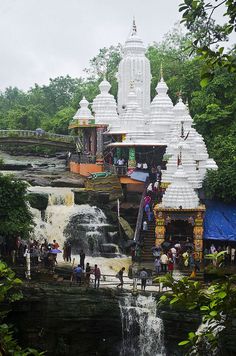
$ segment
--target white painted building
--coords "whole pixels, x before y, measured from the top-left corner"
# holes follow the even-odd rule
[[[115,136],[117,141],[113,145],[121,148],[128,147],[131,152],[132,157],[129,161],[135,164],[134,153],[136,147],[162,147],[166,146],[166,155],[168,161],[162,175],[162,181],[168,183],[174,184],[176,178],[185,176],[191,189],[196,189],[200,188],[207,169],[217,169],[215,161],[209,158],[203,137],[199,134],[193,126],[193,120],[190,115],[187,107],[180,97],[177,104],[174,106],[168,94],[168,87],[163,78],[162,70],[160,67],[161,77],[156,89],[157,94],[152,101],[150,96],[151,78],[150,63],[145,54],[146,49],[142,41],[137,34],[135,22],[133,22],[132,30],[124,45],[124,54],[118,68],[118,98],[117,105],[114,98],[109,92],[111,85],[104,79],[99,86],[100,92],[93,101],[92,108],[94,112],[95,124],[106,126],[106,134]],[[91,117],[91,113],[88,112],[88,106],[83,99],[81,102],[81,108],[74,117],[74,119],[84,113]],[[182,167],[178,168],[179,155],[181,156]],[[176,174],[177,171],[181,173]]]

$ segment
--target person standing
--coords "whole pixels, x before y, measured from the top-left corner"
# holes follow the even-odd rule
[[[75,269],[74,271],[76,279],[76,281],[80,286],[82,281],[83,270],[81,266],[82,265],[78,265]]]
[[[176,264],[176,260],[177,252],[176,248],[174,246],[169,250],[171,251],[174,264]]]
[[[90,274],[92,273],[91,268],[89,264],[90,263],[86,263],[85,276],[85,281],[86,287],[89,287],[90,281]]]
[[[231,250],[231,264],[234,265],[235,263],[235,251],[236,251],[234,247],[232,247]]]
[[[52,249],[59,249],[59,245],[57,241],[54,239],[52,245]]]
[[[166,273],[167,272],[168,258],[167,254],[164,252],[161,254],[160,260],[161,262],[161,266],[162,272]]]
[[[141,273],[140,271],[141,286],[141,290],[144,290],[145,291],[147,279],[148,278],[148,274],[145,268],[142,268]]]
[[[174,262],[172,257],[170,257],[168,261],[168,271],[172,276],[173,274],[174,266]]]
[[[84,270],[85,262],[85,254],[83,250],[81,250],[80,253],[80,265],[83,270]]]
[[[94,283],[94,288],[99,288],[100,284],[101,272],[98,266],[96,265],[98,264],[95,264],[94,273],[95,278]]]
[[[125,267],[122,267],[120,271],[118,272],[116,276],[117,276],[117,277],[120,281],[121,282],[117,285],[117,289],[119,287],[121,287],[122,290],[123,288],[123,283],[124,285],[123,276],[125,269]]]
[[[161,271],[161,265],[160,256],[157,256],[154,262],[154,265],[156,273],[159,274]]]
[[[70,242],[67,242],[66,245],[66,258],[67,262],[71,262],[71,254],[72,250],[71,252],[71,246]]]
[[[137,244],[136,249],[136,254],[135,252],[137,262],[140,263],[141,262],[142,252],[141,246],[138,246]]]
[[[143,223],[143,231],[147,231],[148,229],[148,225],[147,221],[144,220]]]
[[[184,266],[187,267],[189,266],[189,255],[188,251],[186,251],[182,254]]]

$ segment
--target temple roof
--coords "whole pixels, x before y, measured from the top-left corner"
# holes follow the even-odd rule
[[[137,29],[136,24],[134,19],[132,28],[131,33],[127,39],[124,45],[124,52],[125,56],[127,54],[133,55],[131,54],[136,54],[140,53],[141,54],[145,53],[145,48],[143,42],[139,36],[137,34]]]
[[[164,80],[162,76],[156,87],[157,94],[154,98],[150,106],[150,122],[155,132],[159,132],[162,137],[166,135],[170,130],[174,123],[173,104],[170,98],[167,93],[168,87]]]
[[[92,115],[91,111],[88,107],[89,103],[84,96],[80,103],[79,102],[80,107],[77,111],[73,118],[73,119],[77,120],[76,119],[80,120],[87,119],[93,119],[94,117]]]
[[[199,204],[199,200],[197,195],[192,187],[189,183],[186,173],[185,173],[182,165],[180,164],[177,169],[176,173],[174,174],[173,181],[167,188],[163,197],[160,206],[165,207],[173,208],[177,208],[190,209],[197,208]]]
[[[95,123],[98,124],[103,124],[110,125],[115,121],[119,122],[118,121],[117,107],[116,102],[113,95],[110,94],[109,91],[111,87],[110,83],[105,79],[99,84],[100,94],[97,95],[93,101],[92,107],[94,112],[95,112]]]

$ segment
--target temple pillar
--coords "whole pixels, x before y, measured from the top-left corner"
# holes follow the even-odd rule
[[[96,163],[99,164],[103,164],[104,159],[103,158],[103,128],[101,127],[97,127],[97,144],[96,159]]]
[[[156,220],[155,237],[155,244],[156,246],[160,246],[165,240],[165,220],[161,211],[159,211],[158,213],[157,211]]]
[[[132,168],[131,169],[136,167],[135,153],[135,149],[134,147],[130,147],[129,150],[128,168]]]
[[[116,153],[117,159],[121,158],[122,156],[122,151],[120,147],[117,147],[116,149]]]
[[[97,155],[96,154],[96,132],[93,128],[92,130],[91,135],[91,151],[93,156]]]
[[[203,258],[203,213],[199,212],[198,212],[194,222],[193,236],[194,235],[193,239],[194,245],[194,249],[195,259],[201,262]]]

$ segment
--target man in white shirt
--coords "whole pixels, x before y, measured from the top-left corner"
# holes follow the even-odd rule
[[[125,162],[126,161],[122,158],[119,158],[117,161],[118,166],[123,166]]]
[[[168,256],[164,253],[163,252],[160,258],[162,270],[162,272],[167,272],[168,258]]]
[[[175,264],[176,263],[176,259],[177,251],[175,247],[173,247],[170,249],[171,251],[174,263]]]

